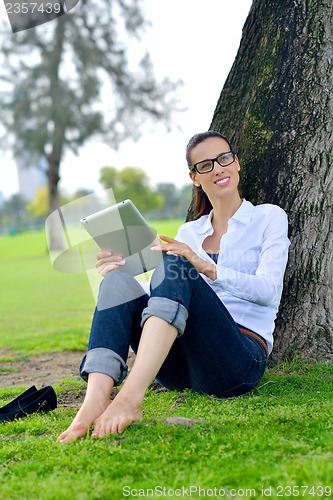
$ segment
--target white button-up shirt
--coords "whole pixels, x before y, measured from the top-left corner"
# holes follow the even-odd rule
[[[286,266],[289,246],[287,216],[283,209],[275,205],[265,204],[255,206],[245,199],[234,215],[229,219],[227,232],[222,236],[217,264],[217,279],[213,281],[205,276],[201,275],[212,288],[229,311],[235,322],[261,335],[266,341],[270,353],[273,346],[273,333],[275,326],[275,320],[281,297],[283,285],[283,278]],[[211,222],[213,211],[209,214],[202,216],[198,220],[185,223],[179,229],[175,239],[185,243],[200,257],[209,262],[214,263],[202,246],[205,239],[214,232]]]

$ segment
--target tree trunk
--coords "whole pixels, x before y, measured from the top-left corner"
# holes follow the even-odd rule
[[[49,157],[48,176],[49,204],[49,213],[52,217],[48,217],[47,229],[48,233],[48,245],[50,252],[64,250],[63,230],[62,223],[60,216],[60,207],[58,185],[59,179],[59,162]]]
[[[52,138],[51,153],[48,157],[48,172],[49,206],[49,214],[55,213],[60,215],[60,205],[58,185],[60,178],[59,173],[64,144],[65,128],[61,114],[61,101],[62,97],[59,73],[63,51],[66,20],[62,18],[57,21],[57,27],[55,31],[54,49],[50,63],[50,94],[52,101],[52,121],[53,131]],[[62,221],[60,217],[54,216],[48,218],[49,244],[49,251],[55,251],[62,250],[64,247]]]
[[[225,133],[241,157],[242,195],[254,203],[274,203],[285,209],[289,217],[291,245],[283,295],[276,324],[275,344],[271,361],[276,362],[297,353],[305,359],[331,359],[333,352],[333,322],[332,318],[333,300],[333,215],[332,207],[333,171],[331,167],[333,158],[333,12],[331,0],[255,0],[245,24],[239,50],[216,107],[210,128]]]

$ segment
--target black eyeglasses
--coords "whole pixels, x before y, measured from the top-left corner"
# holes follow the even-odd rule
[[[219,154],[216,158],[212,159],[207,159],[196,163],[189,167],[190,171],[196,170],[199,174],[203,174],[211,172],[214,168],[214,163],[217,162],[221,167],[226,167],[232,164],[235,160],[235,152],[230,151]]]

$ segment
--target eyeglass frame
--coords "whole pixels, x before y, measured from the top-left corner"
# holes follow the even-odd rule
[[[214,170],[214,165],[216,161],[221,167],[227,167],[234,163],[236,158],[236,153],[231,150],[229,151],[220,153],[216,158],[212,159],[205,159],[198,162],[190,166],[189,169],[192,173],[195,170],[198,174],[202,175],[208,173],[209,173]],[[207,161],[211,161],[212,163],[212,168],[209,170],[204,172],[200,172],[197,168],[196,166],[200,163],[201,163]],[[222,165],[218,162],[218,158],[223,155],[226,154],[230,154],[231,152],[233,160],[231,162],[226,165]]]

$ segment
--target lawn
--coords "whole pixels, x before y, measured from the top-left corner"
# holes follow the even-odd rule
[[[184,498],[214,497],[247,498],[285,498],[298,496],[302,498],[333,498],[333,383],[333,365],[320,363],[306,364],[294,360],[273,369],[268,369],[261,383],[251,394],[238,398],[223,400],[186,391],[182,393],[149,391],[143,405],[144,421],[133,425],[120,435],[96,441],[89,437],[68,445],[55,443],[56,437],[70,422],[76,412],[60,406],[55,411],[0,425],[0,500],[31,499],[109,499],[145,497]],[[94,302],[88,279],[84,274],[64,274],[53,271],[48,257],[44,233],[38,232],[0,238],[0,272],[1,280],[0,349],[8,349],[8,355],[24,357],[46,352],[85,349]],[[79,391],[84,384],[78,377],[65,380],[54,386],[59,397],[65,390]],[[21,387],[6,389],[0,387],[0,405],[5,404],[25,388]],[[155,223],[159,233],[174,235],[178,221]]]

